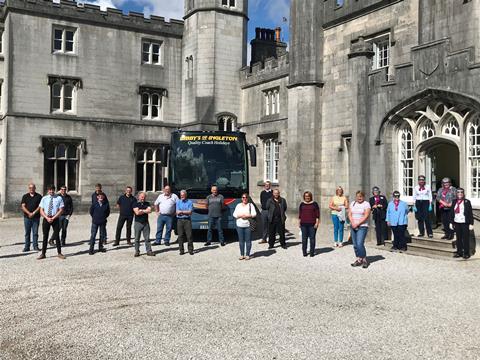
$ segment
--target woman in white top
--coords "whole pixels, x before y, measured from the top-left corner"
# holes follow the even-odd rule
[[[368,223],[371,210],[370,202],[365,201],[365,194],[361,191],[357,191],[356,196],[356,200],[352,202],[348,210],[348,214],[351,225],[351,233],[355,254],[357,258],[355,262],[351,264],[354,267],[361,266],[366,269],[368,266],[366,251],[364,244],[368,229]]]
[[[236,226],[239,240],[240,252],[240,256],[239,260],[249,260],[252,245],[251,240],[250,219],[255,218],[257,214],[256,213],[255,206],[249,202],[249,195],[245,193],[242,196],[242,202],[237,205],[234,211],[233,216],[236,220]]]

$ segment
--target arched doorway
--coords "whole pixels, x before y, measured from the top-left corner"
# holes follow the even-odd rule
[[[431,185],[432,191],[438,190],[441,186],[441,182],[443,178],[447,177],[452,180],[452,184],[456,187],[461,184],[460,169],[460,152],[458,146],[453,142],[440,138],[434,138],[430,140],[433,140],[422,144],[419,151],[419,166],[418,173],[426,175],[427,183]]]
[[[430,94],[424,98],[415,100],[390,113],[383,124],[391,124],[382,130],[383,135],[389,136],[391,140],[387,140],[392,146],[392,155],[393,165],[391,169],[393,176],[393,187],[400,190],[404,199],[410,203],[413,199],[413,191],[418,175],[425,175],[434,192],[438,188],[442,178],[447,177],[451,178],[454,185],[464,187],[474,206],[480,208],[480,110],[469,104],[461,103],[452,103],[453,98],[446,100]]]

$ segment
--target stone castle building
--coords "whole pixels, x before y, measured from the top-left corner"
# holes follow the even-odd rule
[[[248,0],[186,0],[184,21],[170,20],[155,16],[147,19],[136,13],[124,14],[118,10],[101,11],[98,7],[69,1],[54,3],[48,0],[6,0],[1,9],[0,205],[2,214],[18,211],[18,204],[28,182],[34,181],[41,191],[47,183],[66,184],[77,203],[88,204],[95,183],[101,182],[108,194],[119,194],[127,183],[154,194],[160,190],[164,176],[160,153],[169,142],[170,131],[177,128],[214,130],[239,128],[247,133],[249,142],[257,146],[258,166],[250,171],[251,192],[258,193],[265,178],[271,179],[280,187],[290,204],[297,205],[304,190],[312,190],[324,209],[337,184],[342,185],[348,194],[377,185],[387,192],[397,189],[409,200],[417,176],[424,173],[434,188],[443,176],[451,176],[455,183],[464,187],[475,206],[480,207],[480,23],[480,2],[468,0],[292,0],[289,49],[281,40],[279,30],[258,29],[252,43],[252,62],[247,64]]]

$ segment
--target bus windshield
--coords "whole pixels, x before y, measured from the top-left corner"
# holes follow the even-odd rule
[[[208,193],[211,185],[217,185],[221,193],[229,196],[240,197],[241,193],[247,190],[247,163],[245,138],[236,134],[192,133],[178,133],[173,135],[172,139],[170,161],[170,183],[175,192],[184,189],[193,192]]]

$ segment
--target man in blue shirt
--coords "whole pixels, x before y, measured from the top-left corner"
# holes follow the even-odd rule
[[[59,236],[60,227],[59,218],[63,212],[64,205],[62,197],[56,194],[55,194],[55,185],[50,185],[47,189],[49,194],[43,197],[40,203],[40,213],[43,218],[42,228],[43,236],[42,254],[37,258],[40,260],[46,258],[46,252],[48,244],[48,239],[50,228],[53,228],[53,234],[52,238],[55,239],[57,248],[58,258],[65,259],[65,256],[61,252],[61,244]]]
[[[190,255],[194,255],[194,250],[192,234],[192,228],[191,217],[193,210],[193,204],[191,200],[187,199],[187,190],[181,190],[180,195],[180,200],[177,200],[176,208],[178,239],[180,255],[185,255],[184,246],[184,242],[187,241],[188,243],[188,251]]]

